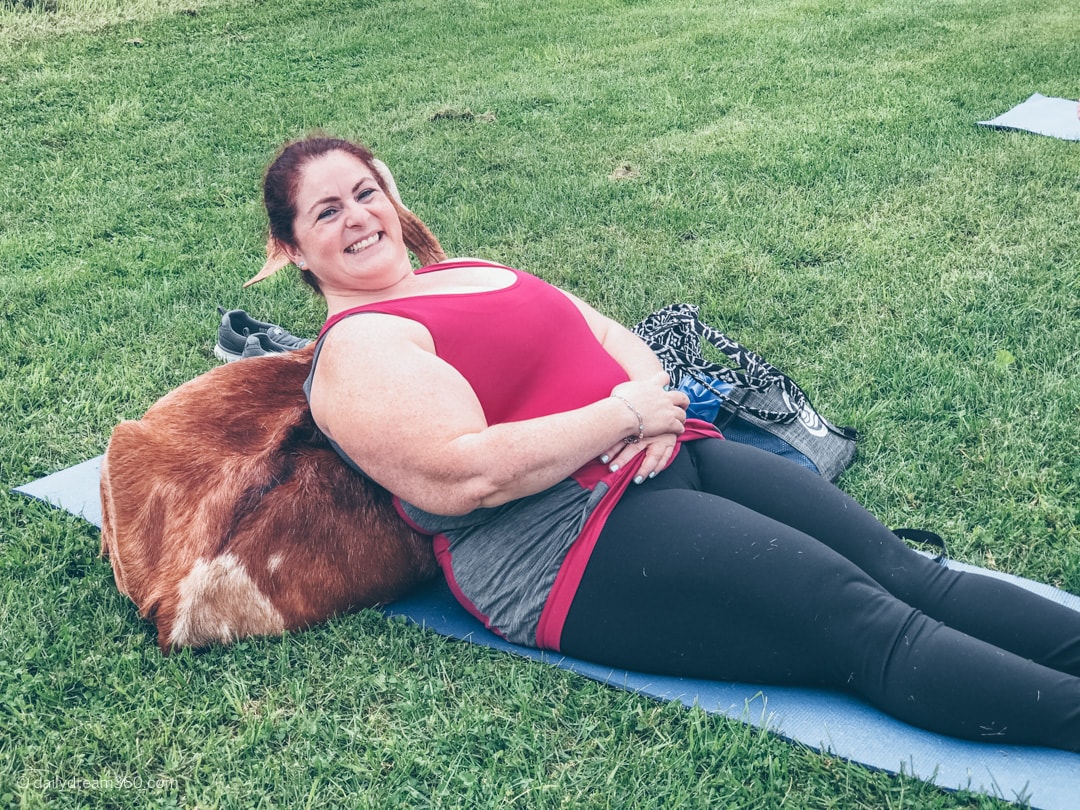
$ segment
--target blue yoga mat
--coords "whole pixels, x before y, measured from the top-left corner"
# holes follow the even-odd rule
[[[401,617],[446,636],[510,652],[568,670],[613,687],[667,701],[676,701],[760,727],[819,751],[891,773],[904,773],[949,789],[964,789],[1011,801],[1024,801],[1037,810],[1073,810],[1080,805],[1080,755],[1049,749],[968,742],[934,734],[904,724],[841,692],[665,677],[612,669],[567,657],[510,644],[489,631],[458,605],[441,582],[385,608],[386,615]],[[100,526],[99,476],[100,456],[18,488],[14,491],[40,499]],[[950,567],[1004,578],[1080,611],[1080,598],[1041,583],[950,561]]]
[[[1078,102],[1074,100],[1048,97],[1035,93],[1022,103],[995,118],[977,123],[986,126],[1022,130],[1050,137],[1075,141],[1080,140],[1080,118],[1078,118]]]

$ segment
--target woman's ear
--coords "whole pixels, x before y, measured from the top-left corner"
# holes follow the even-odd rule
[[[299,263],[300,259],[299,254],[294,258],[291,253],[291,249],[278,242],[274,237],[270,236],[267,241],[266,248],[267,258],[263,266],[257,274],[243,284],[243,287],[247,287],[267,278],[290,263]]]

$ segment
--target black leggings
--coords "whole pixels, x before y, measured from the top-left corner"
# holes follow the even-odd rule
[[[669,469],[640,485],[631,485],[603,529],[570,610],[560,639],[563,653],[629,670],[759,683],[847,688],[882,710],[916,726],[967,739],[1080,749],[1080,613],[995,578],[949,570],[912,550],[841,490],[792,462],[732,441],[701,440],[686,443]]]

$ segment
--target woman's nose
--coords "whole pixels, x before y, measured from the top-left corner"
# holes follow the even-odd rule
[[[366,209],[359,201],[350,198],[345,207],[345,212],[346,224],[351,224],[363,222],[367,215]]]

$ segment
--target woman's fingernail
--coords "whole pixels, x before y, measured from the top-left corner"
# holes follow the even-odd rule
[[[619,468],[619,466],[616,462],[616,464],[611,464],[609,468],[610,472],[616,472]]]
[[[650,472],[648,477],[650,478],[654,478],[657,474],[657,471],[653,470],[655,471]]]
[[[636,484],[640,484],[644,481],[644,477],[640,475],[639,475],[634,478],[634,483]]]
[[[600,460],[601,462],[606,464],[609,460],[610,456],[606,454],[602,456],[601,455]]]

